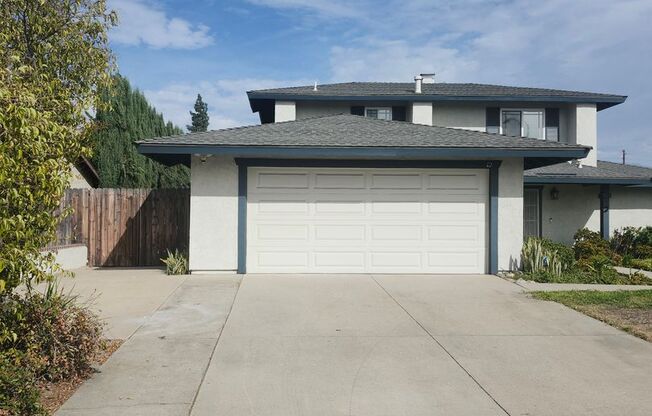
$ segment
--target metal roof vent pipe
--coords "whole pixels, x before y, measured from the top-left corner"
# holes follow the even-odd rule
[[[425,84],[434,84],[435,82],[435,73],[423,73],[419,75],[422,77],[422,83]]]
[[[423,77],[420,75],[418,75],[414,77],[415,83],[415,93],[419,94],[422,93],[422,87]]]

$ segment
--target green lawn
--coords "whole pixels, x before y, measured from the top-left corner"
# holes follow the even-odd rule
[[[636,291],[614,291],[610,292],[586,291],[533,292],[532,296],[537,299],[558,302],[581,312],[652,342],[652,290],[638,290]]]

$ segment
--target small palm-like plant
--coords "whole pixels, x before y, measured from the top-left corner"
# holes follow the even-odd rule
[[[181,252],[177,249],[173,252],[167,249],[167,257],[160,260],[166,265],[166,274],[171,275],[178,275],[187,274],[189,270],[188,259],[186,254]]]

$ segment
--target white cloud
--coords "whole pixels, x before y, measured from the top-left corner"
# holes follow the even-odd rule
[[[210,121],[209,129],[218,129],[259,123],[258,115],[251,111],[246,93],[246,90],[270,88],[291,85],[306,84],[306,80],[287,80],[283,81],[258,79],[224,79],[226,80],[206,81],[195,83],[182,83],[169,85],[157,90],[145,90],[144,93],[148,100],[158,111],[163,113],[166,119],[183,128],[191,121],[189,111],[192,110],[198,93],[202,95],[202,99],[207,103]]]
[[[381,5],[370,0],[351,2],[347,0],[314,1],[308,0],[249,0],[255,3],[284,10],[296,9],[304,19],[319,19],[324,24],[356,28],[348,38],[345,34],[330,50],[330,70],[333,81],[373,80],[410,81],[415,74],[434,70],[439,81],[483,82],[510,85],[549,87],[621,94],[630,96],[626,103],[601,112],[599,118],[600,157],[615,160],[622,148],[628,149],[631,161],[649,165],[652,158],[652,147],[647,121],[652,103],[652,58],[649,43],[652,38],[652,2],[648,0],[538,0],[504,1],[461,0],[457,2],[425,0],[389,0]]]
[[[168,16],[166,12],[153,3],[145,0],[111,0],[108,5],[119,14],[119,25],[111,31],[110,36],[111,40],[118,43],[135,46],[142,44],[154,48],[195,49],[204,47],[212,44],[214,40],[210,33],[210,28],[202,24],[194,24],[183,19]]]

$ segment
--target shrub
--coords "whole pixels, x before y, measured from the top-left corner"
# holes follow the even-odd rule
[[[631,259],[628,265],[634,268],[641,269],[649,271],[652,271],[652,258],[649,258],[645,259]]]
[[[594,256],[602,255],[610,258],[612,254],[608,241],[603,239],[599,233],[585,228],[579,230],[575,233],[573,247],[575,254],[575,258],[578,260],[583,259],[587,259]]]
[[[166,268],[166,274],[171,275],[178,275],[187,274],[189,270],[188,261],[187,255],[177,250],[173,252],[167,249],[167,257],[160,260],[165,264]]]
[[[16,351],[23,355],[23,362],[37,379],[55,381],[88,374],[95,358],[103,346],[102,331],[103,326],[99,318],[84,305],[78,305],[76,297],[64,294],[56,289],[56,285],[50,284],[45,294],[30,292],[24,295],[13,294],[4,298],[0,312],[0,320],[5,332],[11,335],[0,339],[0,351]]]
[[[556,276],[560,275],[571,266],[573,260],[571,254],[569,259],[569,253],[564,246],[545,239],[530,237],[525,242],[522,249],[521,256],[523,270],[528,273],[547,273]]]
[[[14,354],[6,352],[0,352],[0,415],[30,416],[35,415],[45,415],[46,413],[40,405],[39,400],[40,395],[33,376],[30,370],[22,364],[20,359]]]
[[[617,253],[624,256],[628,255],[634,258],[647,258],[652,257],[652,226],[638,228],[634,227],[625,227],[624,229],[614,231],[614,234],[610,241],[612,249]]]

